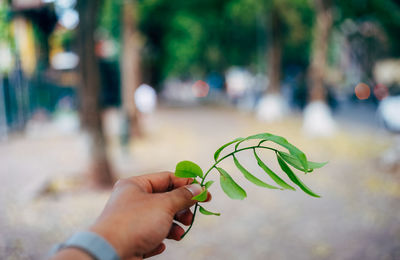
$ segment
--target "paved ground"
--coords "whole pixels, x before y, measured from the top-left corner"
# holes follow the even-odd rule
[[[301,119],[295,116],[277,124],[267,124],[256,121],[252,115],[223,108],[198,108],[180,109],[164,108],[146,121],[147,137],[134,141],[129,149],[121,150],[114,142],[110,150],[115,168],[121,176],[126,176],[161,170],[173,170],[178,161],[186,159],[196,161],[205,169],[211,164],[213,152],[223,143],[238,136],[244,136],[260,132],[269,132],[283,135],[306,152],[311,160],[319,161],[330,160],[329,164],[322,169],[301,178],[315,191],[322,195],[321,199],[312,198],[300,191],[272,191],[253,186],[235,171],[231,162],[224,163],[225,167],[248,192],[248,198],[243,201],[232,201],[225,196],[217,185],[212,186],[213,200],[207,208],[223,213],[220,217],[199,215],[192,230],[182,242],[168,241],[166,253],[153,259],[372,259],[400,259],[400,173],[384,171],[379,162],[380,154],[391,145],[394,137],[379,129],[341,125],[338,133],[330,139],[318,140],[304,138],[301,133]],[[87,163],[83,136],[79,135],[42,134],[31,137],[16,137],[0,145],[0,177],[2,184],[0,191],[0,259],[41,259],[54,242],[59,242],[78,229],[89,225],[102,208],[109,192],[90,191],[79,187]],[[255,164],[250,154],[239,155],[240,160],[257,174],[264,177]],[[277,169],[276,161],[266,152],[263,156],[269,164]]]

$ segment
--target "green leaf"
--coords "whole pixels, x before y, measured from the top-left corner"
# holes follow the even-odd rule
[[[295,168],[301,171],[306,172],[310,172],[313,170],[311,169],[304,170],[306,169],[304,169],[302,164],[301,163],[296,157],[282,151],[278,151],[278,153],[282,158],[284,161],[291,165]]]
[[[189,161],[180,161],[176,166],[175,172],[175,176],[185,178],[194,178],[198,176],[201,178],[202,178],[203,174],[202,170],[198,165],[193,162]]]
[[[289,154],[282,151],[278,151],[278,153],[282,158],[286,162],[291,165],[295,168],[301,171],[305,171],[300,161],[295,157]],[[314,170],[312,169],[320,168],[327,164],[327,162],[325,162],[321,163],[308,161],[309,170],[308,168],[307,172],[311,172]]]
[[[244,141],[254,139],[261,139],[261,142],[259,142],[259,146],[260,145],[264,142],[269,141],[271,141],[285,148],[293,155],[298,159],[303,167],[303,169],[308,169],[308,165],[307,161],[306,156],[302,151],[293,145],[288,142],[284,137],[279,136],[268,133],[260,133],[262,134],[258,134],[247,137],[239,142],[235,145],[235,150],[237,150],[238,146]]]
[[[321,168],[327,164],[329,162],[324,162],[318,163],[320,162],[314,162],[308,161],[308,165],[310,169],[314,169]]]
[[[225,193],[226,195],[232,199],[237,199],[241,200],[245,198],[247,195],[244,189],[240,187],[224,169],[217,167],[216,168],[220,174],[220,184],[222,189]]]
[[[220,216],[220,213],[215,213],[207,210],[201,206],[199,204],[199,212],[205,215],[213,215]]]
[[[207,182],[206,182],[204,186],[205,186],[207,190],[214,182],[215,181],[209,181]]]
[[[238,150],[237,149],[241,143],[247,140],[256,139],[261,139],[260,146],[263,142],[270,141],[271,141],[285,148],[300,161],[304,169],[308,169],[308,165],[306,157],[304,153],[296,147],[288,142],[286,139],[280,136],[275,135],[268,133],[260,133],[262,134],[258,134],[247,137],[240,141],[235,145],[235,150]]]
[[[245,138],[239,141],[235,146],[235,150],[237,150],[240,144],[245,141],[247,140],[256,139],[260,139],[265,140],[269,138],[269,137],[273,135],[272,134],[266,133],[262,133],[260,134],[252,135]]]
[[[303,169],[308,169],[308,163],[306,157],[306,155],[299,149],[295,146],[290,143],[284,138],[280,136],[272,135],[268,138],[263,140],[259,143],[260,146],[263,142],[270,141],[271,141],[287,149],[288,149],[289,153],[297,158],[300,162],[303,167]]]
[[[215,161],[217,161],[219,157],[219,156],[223,149],[224,149],[228,146],[239,141],[243,140],[244,138],[239,137],[232,141],[227,143],[222,146],[215,152],[214,157]]]
[[[202,202],[206,200],[207,198],[207,192],[208,192],[206,188],[201,192],[201,193],[193,197],[192,200],[196,200],[200,202]]]
[[[259,179],[253,175],[246,169],[241,165],[235,156],[233,156],[233,159],[236,166],[242,173],[245,177],[248,180],[258,186],[267,188],[272,189],[279,189],[279,188],[272,185],[266,183]]]
[[[273,180],[280,186],[285,189],[295,190],[295,188],[288,184],[283,180],[275,173],[261,160],[257,154],[255,149],[253,149],[255,158],[256,158],[258,164]]]
[[[310,189],[297,177],[286,163],[277,152],[276,156],[277,155],[278,162],[281,168],[295,184],[299,186],[303,191],[311,196],[317,197],[321,197],[320,196],[316,194]]]

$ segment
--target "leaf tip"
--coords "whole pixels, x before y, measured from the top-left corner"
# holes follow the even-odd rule
[[[321,196],[315,193],[307,193],[311,196],[317,198],[321,198]]]

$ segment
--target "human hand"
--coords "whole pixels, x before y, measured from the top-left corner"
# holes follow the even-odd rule
[[[190,198],[202,192],[202,188],[197,184],[188,185],[192,182],[192,179],[182,178],[175,177],[173,173],[169,172],[161,172],[159,173],[150,174],[119,180],[115,185],[112,194],[103,211],[90,230],[100,235],[112,244],[122,259],[140,259],[156,255],[162,253],[165,249],[165,244],[161,242],[166,238],[180,240],[185,230],[177,224],[173,222],[174,219],[184,225],[190,225],[193,215],[189,208],[197,202]],[[211,196],[209,193],[207,201],[211,200]]]

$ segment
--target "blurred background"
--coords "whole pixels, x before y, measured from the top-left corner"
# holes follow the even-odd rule
[[[166,170],[173,171],[177,161],[194,160],[205,170],[213,164],[213,153],[221,145],[237,137],[267,132],[283,136],[304,151],[311,161],[329,161],[329,165],[300,178],[323,198],[315,199],[302,192],[267,190],[248,183],[229,161],[222,163],[237,182],[249,192],[245,201],[231,201],[216,184],[211,189],[214,198],[207,208],[222,213],[220,217],[198,215],[193,229],[182,242],[167,241],[167,251],[157,259],[400,259],[400,2],[395,0],[127,0],[0,0],[0,176],[2,184],[0,191],[0,259],[43,259],[50,247],[91,224],[104,206],[113,183],[119,178]],[[237,156],[247,168],[260,178],[267,179],[249,152]],[[265,152],[263,158],[275,171],[279,168],[272,155]],[[211,179],[219,179],[214,172]]]

